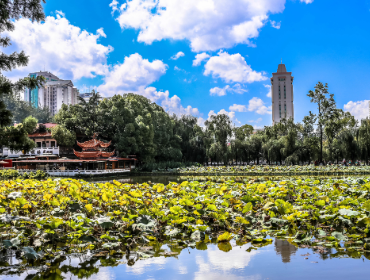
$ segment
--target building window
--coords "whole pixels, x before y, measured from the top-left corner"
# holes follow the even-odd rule
[[[286,119],[287,113],[286,108],[286,104],[284,104],[285,117]]]
[[[55,141],[51,141],[51,147],[55,147]]]
[[[279,87],[279,99],[281,99],[281,95],[280,84]]]
[[[286,86],[284,84],[284,99],[286,99]]]
[[[281,104],[279,104],[279,116],[281,119]]]

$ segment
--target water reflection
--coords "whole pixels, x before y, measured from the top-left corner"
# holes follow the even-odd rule
[[[369,260],[369,255],[366,251],[356,250],[352,248],[328,248],[321,246],[314,246],[310,248],[297,248],[286,240],[275,239],[273,244],[261,247],[257,247],[250,244],[237,244],[234,240],[224,245],[229,247],[226,249],[213,242],[207,244],[200,242],[193,246],[188,247],[181,243],[173,240],[152,246],[147,246],[144,252],[152,252],[150,256],[144,260],[140,251],[133,250],[126,255],[125,250],[119,251],[103,251],[85,254],[72,254],[64,256],[55,256],[45,265],[35,266],[28,269],[22,268],[22,259],[12,254],[3,255],[0,267],[1,279],[17,280],[22,279],[32,280],[51,279],[136,279],[193,279],[197,280],[220,279],[236,280],[243,279],[255,280],[270,279],[324,279],[332,278],[339,279],[367,279]],[[301,273],[305,271],[310,271],[310,273]]]
[[[284,263],[289,263],[291,259],[291,255],[295,255],[296,250],[297,252],[297,247],[294,247],[296,246],[290,244],[287,240],[282,240],[275,238],[275,242],[274,244],[277,255],[281,255],[283,264]]]

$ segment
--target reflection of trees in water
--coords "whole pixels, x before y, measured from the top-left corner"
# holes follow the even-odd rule
[[[297,248],[293,245],[291,245],[288,241],[275,238],[274,247],[275,245],[275,250],[277,253],[277,254],[282,256],[282,260],[285,264],[286,263],[290,262],[290,256],[294,254],[297,250]]]

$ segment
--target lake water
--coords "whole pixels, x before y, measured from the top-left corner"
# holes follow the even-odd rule
[[[355,258],[351,258],[344,252],[340,259],[336,250],[330,249],[323,254],[308,248],[297,248],[284,240],[274,240],[272,244],[255,250],[246,251],[251,245],[238,246],[232,242],[228,252],[221,251],[216,244],[208,244],[206,249],[203,245],[200,249],[185,248],[177,256],[162,256],[136,261],[136,255],[132,253],[128,259],[124,256],[120,258],[106,257],[99,258],[86,255],[68,258],[47,273],[40,277],[31,278],[32,271],[25,272],[19,275],[7,276],[0,276],[1,279],[25,279],[28,274],[29,279],[98,279],[102,280],[115,279],[164,279],[229,280],[249,279],[247,280],[280,279],[369,279],[370,262],[362,253],[354,254]],[[161,245],[161,251],[177,250],[166,245]]]

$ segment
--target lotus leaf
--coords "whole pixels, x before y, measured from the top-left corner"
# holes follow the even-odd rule
[[[22,248],[22,250],[24,254],[24,255],[27,259],[28,260],[35,260],[40,258],[40,256],[33,248],[29,247],[26,247]]]
[[[342,233],[338,232],[332,232],[331,235],[332,236],[336,239],[339,240],[343,241],[347,241],[348,240]]]
[[[22,192],[10,192],[12,193],[8,194],[8,198],[14,200],[18,199],[16,198],[21,198],[22,196]]]
[[[352,217],[353,216],[358,216],[360,213],[356,211],[354,211],[347,209],[340,209],[339,212],[340,215]]]
[[[97,219],[97,223],[103,228],[107,229],[113,227],[114,223],[112,222],[110,218],[106,217],[102,217]]]

